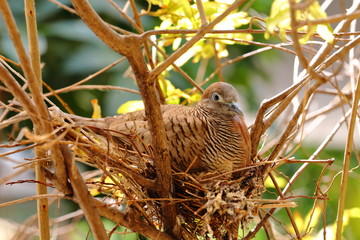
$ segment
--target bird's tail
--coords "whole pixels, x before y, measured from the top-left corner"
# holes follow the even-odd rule
[[[59,118],[66,122],[68,122],[77,126],[82,127],[88,127],[98,129],[105,129],[107,126],[105,119],[106,118],[100,118],[96,119],[84,117],[79,116],[62,112],[60,109],[54,107],[49,109],[51,114],[52,118]]]
[[[66,115],[77,125],[83,127],[87,127],[99,129],[105,129],[107,126],[104,118],[100,118],[96,119],[83,117],[75,115],[69,114]]]

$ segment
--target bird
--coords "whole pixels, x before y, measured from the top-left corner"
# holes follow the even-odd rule
[[[161,110],[166,136],[167,145],[173,168],[192,173],[202,172],[228,175],[232,178],[237,177],[236,172],[249,165],[251,149],[250,138],[243,114],[239,107],[239,95],[235,87],[228,83],[222,82],[215,82],[208,87],[204,92],[200,101],[193,107],[182,105],[161,105]],[[75,118],[75,122],[94,128],[106,130],[116,139],[118,143],[127,149],[145,152],[152,144],[150,127],[144,109],[119,115],[97,119]],[[137,136],[129,139],[129,135]]]

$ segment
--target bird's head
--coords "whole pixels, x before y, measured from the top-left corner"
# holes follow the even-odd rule
[[[223,82],[216,82],[209,86],[204,92],[201,100],[199,104],[203,108],[210,110],[212,112],[219,114],[230,115],[234,116],[235,115],[243,115],[243,114],[239,107],[239,95],[236,89],[231,85],[227,83]]]

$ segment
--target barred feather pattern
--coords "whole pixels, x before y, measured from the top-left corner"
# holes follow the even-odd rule
[[[250,161],[250,140],[247,128],[241,112],[238,108],[239,95],[233,86],[222,82],[212,84],[203,94],[202,100],[194,107],[190,107],[178,105],[165,105],[161,107],[169,152],[172,159],[173,166],[181,170],[191,172],[209,172],[222,174],[232,172],[247,166]],[[90,119],[81,123],[85,125],[110,130],[110,134],[117,138],[119,143],[131,148],[135,146],[138,151],[146,151],[147,147],[151,145],[152,140],[150,130],[144,110],[113,117],[108,117],[104,119]],[[136,138],[129,138],[129,135],[136,135]]]

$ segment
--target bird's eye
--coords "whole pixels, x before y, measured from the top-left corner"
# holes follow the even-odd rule
[[[213,100],[217,101],[220,100],[220,96],[216,93],[215,92],[212,96]]]

